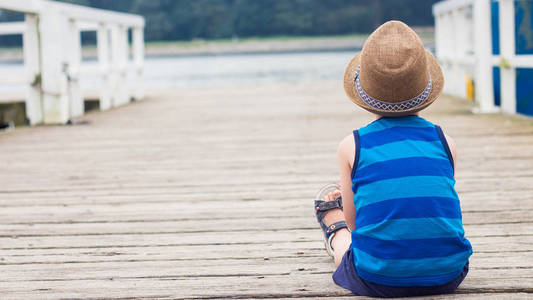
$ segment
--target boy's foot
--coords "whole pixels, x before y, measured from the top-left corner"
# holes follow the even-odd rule
[[[328,210],[325,214],[322,219],[325,225],[328,226],[337,222],[345,220],[343,211],[339,208],[335,208],[335,209]],[[323,200],[327,202],[332,201],[334,201],[341,196],[341,194],[340,190],[336,190],[332,192],[330,192],[324,196]]]
[[[332,241],[336,233],[340,230],[347,230],[347,227],[342,210],[342,204],[341,193],[336,184],[330,184],[321,189],[321,191],[317,194],[317,198],[322,198],[319,200],[315,200],[315,210],[317,220],[323,229],[326,249],[330,255],[334,257]]]

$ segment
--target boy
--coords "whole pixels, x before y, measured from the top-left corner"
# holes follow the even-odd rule
[[[315,208],[317,218],[324,232],[326,248],[335,261],[337,269],[332,278],[336,283],[358,295],[378,297],[400,297],[451,293],[460,285],[468,271],[468,260],[472,252],[471,244],[464,237],[459,200],[454,188],[455,146],[452,139],[444,134],[441,128],[417,116],[417,112],[425,108],[439,97],[444,83],[442,71],[435,58],[425,50],[421,41],[414,31],[402,22],[393,21],[383,24],[370,35],[363,48],[348,64],[344,77],[344,89],[354,103],[376,115],[376,120],[343,139],[339,145],[338,154],[341,183],[326,186],[318,193]]]

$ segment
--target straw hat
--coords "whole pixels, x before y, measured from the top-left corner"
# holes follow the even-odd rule
[[[346,93],[354,103],[371,112],[384,116],[400,116],[412,114],[425,108],[435,101],[442,91],[444,80],[441,69],[437,61],[430,52],[426,51],[422,42],[416,33],[404,23],[399,21],[390,21],[377,28],[368,38],[361,52],[357,54],[349,63],[344,74],[344,88]]]

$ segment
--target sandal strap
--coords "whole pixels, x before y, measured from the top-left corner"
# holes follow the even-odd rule
[[[315,200],[315,212],[317,219],[317,220],[321,225],[321,226],[325,231],[325,227],[323,224],[322,220],[327,211],[334,209],[343,209],[342,201],[342,197],[340,196],[335,200],[333,201]]]
[[[345,221],[339,221],[327,227],[328,229],[323,233],[325,234],[326,248],[327,251],[330,256],[334,257],[334,250],[331,245],[331,243],[337,231],[344,228],[348,229],[348,227]]]
[[[326,211],[337,208],[343,209],[342,202],[342,198],[340,195],[338,198],[333,201],[315,200],[315,208],[317,212],[320,211]]]
[[[328,226],[326,232],[325,230],[326,238],[329,239],[329,237],[337,231],[344,228],[349,228],[344,220],[343,221],[339,221],[332,224]]]

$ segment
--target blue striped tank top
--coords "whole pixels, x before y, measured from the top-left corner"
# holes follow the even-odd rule
[[[441,128],[417,116],[382,118],[354,132],[356,147],[356,154],[352,175],[354,203],[356,209],[355,228],[352,232],[352,244],[351,249],[354,255],[354,264],[360,277],[371,282],[391,286],[427,286],[440,285],[451,281],[461,273],[472,252],[472,247],[464,235],[459,199],[455,189],[453,158]]]

